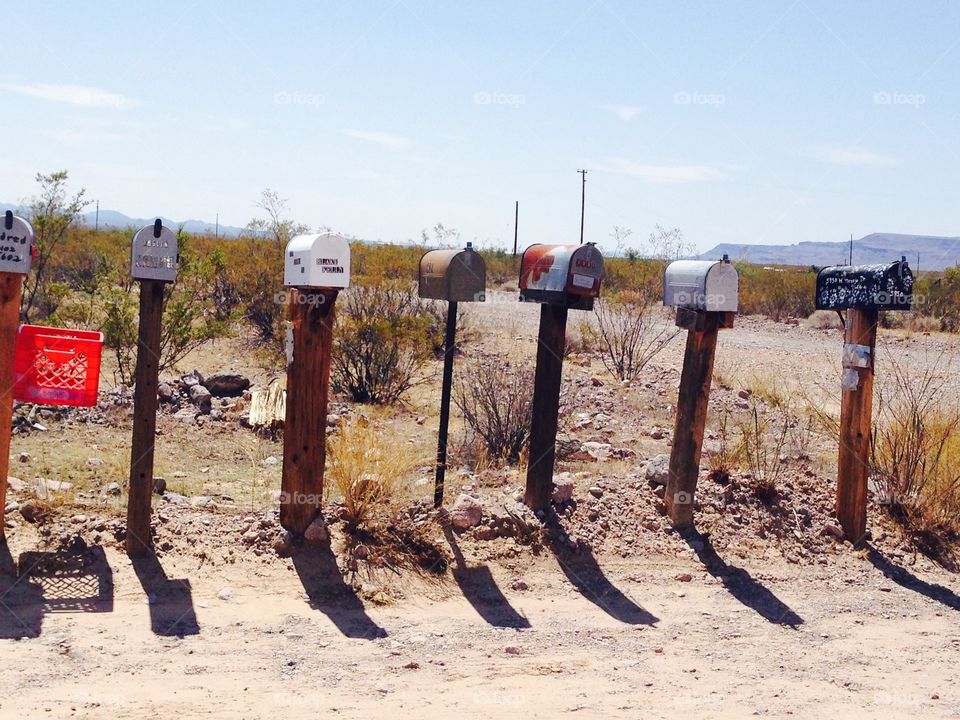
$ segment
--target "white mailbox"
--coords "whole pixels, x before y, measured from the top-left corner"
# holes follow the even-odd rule
[[[162,225],[161,219],[157,219],[152,225],[145,226],[134,235],[132,243],[131,266],[131,275],[134,279],[147,280],[157,280],[171,283],[175,281],[179,256],[177,236],[175,232]]]
[[[289,241],[286,248],[284,271],[284,285],[291,287],[340,289],[349,287],[350,275],[350,245],[341,235],[333,233],[322,233],[310,235],[299,235]]]
[[[670,263],[666,269],[664,279],[664,305],[708,312],[736,312],[738,308],[738,273],[725,255],[723,261],[703,261],[683,260]]]
[[[25,275],[29,272],[34,242],[34,235],[32,227],[29,222],[15,215],[9,210],[4,213],[3,223],[0,227],[0,272],[16,273]]]

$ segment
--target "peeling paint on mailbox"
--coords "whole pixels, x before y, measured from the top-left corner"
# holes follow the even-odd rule
[[[561,245],[535,244],[525,250],[521,259],[520,282],[520,300],[568,306],[577,309],[591,309],[594,298],[599,297],[603,266],[603,259],[599,250],[591,243],[581,245]]]

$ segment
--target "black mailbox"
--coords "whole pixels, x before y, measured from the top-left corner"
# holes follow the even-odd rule
[[[914,278],[905,258],[891,263],[856,266],[831,266],[823,268],[817,275],[815,305],[817,309],[836,310],[852,309],[861,310],[911,310]]]

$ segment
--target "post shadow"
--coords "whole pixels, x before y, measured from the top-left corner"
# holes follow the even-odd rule
[[[729,564],[718,555],[708,536],[701,534],[694,529],[681,534],[683,538],[694,551],[709,573],[721,581],[723,585],[733,597],[771,623],[796,629],[804,620],[765,586],[753,578],[745,569]]]
[[[0,639],[13,639],[34,638],[40,635],[43,616],[43,598],[41,585],[31,581],[28,576],[20,576],[5,539],[0,539]]]
[[[558,541],[554,532],[550,545],[559,565],[566,577],[583,596],[612,617],[624,623],[634,625],[653,625],[659,622],[659,618],[635,603],[621,591],[607,578],[590,549],[582,548],[574,552]]]
[[[155,554],[150,549],[146,554],[130,557],[135,572],[148,599],[152,632],[158,635],[181,637],[199,634],[200,630],[193,605],[191,584],[188,579],[169,579]]]
[[[886,577],[899,585],[936,601],[956,611],[960,611],[960,597],[952,590],[944,586],[922,580],[904,568],[895,564],[870,544],[866,544],[867,558],[872,565],[883,573]]]
[[[327,545],[320,546],[304,545],[293,549],[292,558],[294,566],[309,599],[310,607],[325,613],[346,637],[371,640],[388,636],[386,631],[367,615],[364,605],[350,586],[345,583],[331,548]]]
[[[496,627],[523,629],[531,627],[528,619],[517,611],[506,598],[493,578],[488,565],[468,566],[451,528],[444,528],[444,533],[453,554],[455,562],[452,573],[464,596],[480,616],[489,624]]]

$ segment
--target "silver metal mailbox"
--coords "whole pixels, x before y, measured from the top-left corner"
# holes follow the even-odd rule
[[[15,215],[10,211],[6,211],[0,229],[0,272],[18,273],[26,275],[30,269],[34,239],[34,234],[31,224],[26,220]]]
[[[153,224],[142,228],[133,236],[131,251],[131,276],[135,279],[157,280],[171,283],[175,281],[179,256],[177,235],[174,231],[162,225],[161,219],[157,219]]]
[[[350,275],[350,249],[348,241],[339,234],[327,233],[296,236],[289,241],[286,248],[284,270],[284,284],[289,287],[321,288],[340,289],[349,287]]]
[[[666,268],[664,278],[664,305],[668,306],[708,312],[736,312],[738,308],[738,273],[727,257],[720,261],[705,261],[683,260],[672,262]]]

